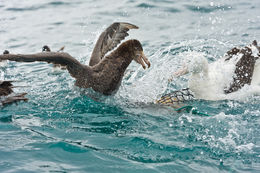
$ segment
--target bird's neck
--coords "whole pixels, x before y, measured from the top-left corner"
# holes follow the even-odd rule
[[[122,43],[118,48],[109,55],[111,57],[113,57],[113,61],[119,65],[120,65],[121,70],[123,70],[125,71],[126,69],[132,61],[133,60],[135,55],[134,56],[134,51],[132,50],[132,46],[130,41],[125,41],[127,42]]]
[[[117,48],[117,49],[108,55],[98,64],[92,67],[90,67],[92,71],[90,77],[88,81],[89,87],[91,87],[96,91],[100,92],[106,95],[110,95],[111,94],[118,89],[121,83],[125,71],[131,62],[132,62],[134,55],[133,51],[131,49],[131,45],[128,45],[130,44],[126,42],[122,44]]]

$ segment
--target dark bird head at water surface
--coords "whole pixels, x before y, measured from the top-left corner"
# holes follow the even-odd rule
[[[42,52],[51,52],[51,49],[48,47],[50,46],[44,45],[42,49]]]

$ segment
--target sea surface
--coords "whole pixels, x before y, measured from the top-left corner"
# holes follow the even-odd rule
[[[222,57],[225,52],[236,46],[246,46],[254,40],[260,41],[260,0],[229,0],[211,1],[203,0],[119,0],[76,0],[72,1],[38,0],[0,0],[0,51],[8,50],[12,53],[33,53],[40,52],[43,45],[49,45],[54,52],[64,45],[65,50],[82,63],[88,64],[91,53],[99,34],[107,27],[115,21],[128,22],[139,26],[139,30],[130,30],[128,39],[139,39],[143,46],[144,52],[151,62],[151,68],[144,70],[141,66],[134,62],[130,65],[119,90],[115,95],[106,97],[92,91],[80,89],[74,86],[74,80],[67,71],[55,68],[50,64],[39,62],[31,63],[1,62],[0,69],[0,80],[16,80],[15,93],[27,92],[29,101],[11,105],[0,108],[0,172],[114,172],[147,172],[152,173],[193,172],[260,172],[260,95],[245,92],[237,94],[238,99],[212,100],[197,100],[186,103],[209,115],[196,115],[184,112],[178,113],[172,108],[147,104],[159,98],[164,94],[187,87],[187,76],[168,82],[169,77],[178,69],[182,67],[183,61],[188,56],[195,56],[202,53],[211,63]]]

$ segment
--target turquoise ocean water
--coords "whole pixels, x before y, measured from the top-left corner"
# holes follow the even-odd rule
[[[199,100],[189,103],[199,110],[209,114],[209,116],[192,115],[188,113],[176,113],[173,109],[156,106],[150,106],[145,104],[158,98],[165,93],[187,87],[187,76],[168,84],[169,76],[180,67],[186,55],[202,53],[211,61],[217,60],[228,50],[234,46],[244,46],[250,43],[255,39],[260,42],[260,1],[230,0],[211,1],[195,0],[174,1],[168,0],[124,0],[120,1],[112,0],[108,1],[104,0],[97,1],[87,0],[63,1],[45,0],[0,0],[0,52],[6,49],[14,53],[32,53],[41,51],[42,46],[48,44],[54,51],[65,45],[65,51],[69,53],[83,63],[88,63],[94,45],[99,35],[107,26],[116,21],[130,22],[139,26],[139,30],[130,31],[128,39],[133,38],[139,39],[143,45],[145,53],[152,63],[151,69],[145,70],[134,62],[129,66],[129,70],[123,81],[118,93],[113,96],[104,97],[90,90],[82,90],[73,86],[74,80],[67,71],[53,69],[52,65],[38,62],[34,63],[26,63],[6,62],[0,64],[1,74],[0,79],[10,80],[14,79],[19,81],[15,85],[26,86],[15,88],[15,92],[28,92],[29,101],[25,103],[14,104],[0,109],[0,172],[150,172],[260,172],[260,96],[251,94],[237,95],[239,100],[225,100],[213,101]]]

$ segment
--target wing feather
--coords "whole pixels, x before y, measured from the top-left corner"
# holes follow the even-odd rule
[[[138,27],[132,24],[128,23],[120,23],[116,22],[111,25],[103,32],[101,34],[97,42],[92,53],[91,58],[89,64],[91,66],[93,66],[100,62],[100,60],[104,57],[106,53],[112,50],[123,40],[130,34],[126,33],[131,29],[138,29]]]
[[[5,60],[7,60],[19,62],[29,62],[42,61],[55,64],[58,64],[62,66],[66,66],[66,67],[71,75],[76,78],[77,77],[81,74],[82,71],[85,67],[78,61],[70,55],[68,53],[54,52],[40,52],[42,53],[30,54],[6,54],[0,55],[0,61]]]

